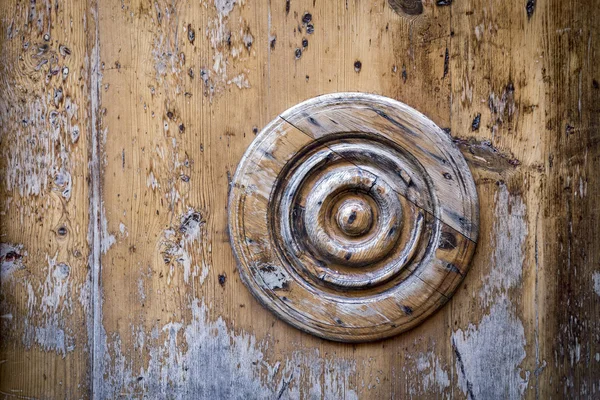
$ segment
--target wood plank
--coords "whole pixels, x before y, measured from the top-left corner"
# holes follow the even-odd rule
[[[597,174],[600,164],[600,109],[597,104],[600,97],[600,57],[599,50],[600,28],[597,22],[598,1],[590,1],[582,7],[570,7],[560,2],[554,2],[541,9],[547,18],[544,34],[543,51],[548,54],[543,79],[548,105],[545,121],[545,155],[546,189],[540,203],[540,214],[537,220],[537,247],[542,256],[539,262],[539,286],[540,320],[539,340],[540,368],[548,364],[548,374],[541,374],[535,386],[541,397],[596,397],[600,391],[600,343],[599,339],[600,251],[597,235],[600,230],[598,203],[600,184]]]
[[[85,398],[89,392],[88,378],[90,361],[88,338],[90,276],[88,265],[90,246],[88,240],[89,210],[88,187],[88,154],[90,129],[90,43],[88,39],[90,16],[86,2],[41,2],[5,1],[0,4],[0,44],[3,61],[0,65],[0,141],[1,145],[0,172],[2,179],[0,186],[0,251],[1,271],[0,316],[0,393],[3,398]]]
[[[452,23],[455,34],[451,54],[452,91],[452,134],[461,141],[466,154],[472,153],[473,164],[481,201],[481,230],[482,234],[474,264],[464,283],[465,296],[457,296],[452,304],[455,321],[452,337],[458,386],[452,394],[474,398],[526,398],[597,397],[600,370],[597,359],[598,311],[592,276],[597,267],[598,246],[587,239],[598,227],[594,184],[588,175],[598,162],[597,128],[598,110],[592,99],[599,97],[592,80],[599,74],[596,66],[598,29],[590,18],[599,5],[595,0],[576,6],[555,2],[508,2],[490,5],[475,1],[452,5]]]
[[[304,0],[255,2],[215,1],[29,2],[10,0],[0,4],[0,47],[5,60],[0,65],[0,140],[2,272],[0,302],[0,393],[5,397],[62,398],[166,397],[329,398],[518,398],[597,397],[600,390],[599,307],[598,187],[600,95],[598,0],[572,4],[558,1],[452,2],[321,2]],[[395,98],[419,110],[450,133],[464,153],[475,179],[480,203],[480,235],[472,267],[449,304],[411,331],[384,341],[355,345],[326,342],[288,326],[259,305],[241,283],[228,241],[226,204],[230,177],[256,132],[284,110],[317,94],[360,90]]]
[[[288,13],[284,2],[234,4],[227,2],[208,3],[204,6],[159,2],[155,8],[134,0],[124,6],[100,4],[100,35],[103,70],[101,102],[106,111],[102,124],[107,129],[103,183],[103,198],[109,234],[117,239],[102,258],[103,293],[103,322],[106,333],[106,364],[101,367],[104,378],[97,388],[101,396],[203,393],[207,398],[222,397],[232,393],[254,397],[346,397],[403,395],[420,387],[448,392],[451,351],[435,342],[447,342],[450,332],[445,328],[449,307],[427,320],[422,327],[391,341],[354,346],[325,342],[291,328],[262,308],[251,296],[238,278],[226,231],[227,180],[257,130],[289,106],[316,94],[345,90],[364,90],[402,98],[423,110],[431,109],[434,120],[446,127],[449,120],[449,79],[442,80],[445,44],[439,37],[448,34],[448,22],[438,25],[448,10],[428,7],[429,17],[411,22],[382,4],[291,2]],[[400,368],[420,362],[422,373],[440,367],[440,384]],[[308,35],[303,18],[310,11],[314,32]],[[304,38],[309,42],[298,59],[296,53]],[[407,71],[409,85],[403,86],[402,65]],[[193,43],[188,39],[188,26],[195,30]],[[440,333],[425,341],[420,337],[434,331]],[[355,62],[362,62],[356,73]]]

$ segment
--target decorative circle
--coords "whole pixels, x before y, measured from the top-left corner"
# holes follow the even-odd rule
[[[322,256],[343,264],[360,266],[370,264],[380,259],[393,247],[398,236],[399,231],[401,208],[399,202],[389,189],[383,189],[373,176],[364,176],[356,167],[342,168],[336,170],[317,182],[312,188],[306,199],[304,218],[299,220],[300,230],[292,228],[292,232],[284,231],[282,235],[300,236],[304,230],[309,240]],[[378,209],[374,235],[362,235],[358,238],[347,237],[334,220],[336,205],[341,197],[343,203],[360,201],[369,210],[371,221],[373,209]],[[291,197],[286,197],[281,201],[289,201]],[[354,198],[354,200],[344,200],[342,199]],[[289,218],[283,215],[278,218]],[[372,227],[372,220],[368,227]],[[387,192],[387,196],[381,195]]]
[[[335,215],[338,228],[345,234],[352,237],[361,236],[368,232],[373,225],[373,210],[369,201],[363,198],[363,196],[356,195],[355,197],[346,198],[341,201],[339,201],[334,209],[334,215]]]
[[[449,137],[431,121],[415,110],[397,101],[379,96],[356,93],[341,93],[314,98],[289,109],[268,125],[248,148],[237,169],[229,199],[230,237],[242,279],[258,300],[285,321],[301,329],[327,339],[354,342],[384,338],[411,329],[446,302],[466,274],[478,235],[478,202],[473,180],[464,159]]]

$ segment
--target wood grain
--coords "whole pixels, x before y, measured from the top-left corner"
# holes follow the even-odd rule
[[[89,224],[88,167],[91,131],[90,106],[90,62],[91,44],[86,37],[91,16],[84,2],[39,2],[5,1],[0,4],[0,43],[2,58],[0,65],[0,176],[0,257],[1,267],[0,290],[0,389],[1,398],[83,398],[89,394],[90,354],[87,327],[90,320],[90,281],[88,229]]]
[[[0,236],[2,247],[0,386],[2,397],[65,398],[524,398],[596,398],[600,389],[599,332],[600,254],[598,228],[600,94],[598,0],[577,2],[514,0],[492,3],[480,0],[422,2],[422,13],[412,16],[400,7],[419,2],[391,2],[282,0],[261,2],[215,1],[8,1],[0,3],[1,197]],[[298,331],[266,312],[242,285],[228,242],[226,205],[230,181],[237,164],[257,132],[290,106],[320,94],[345,91],[374,93],[397,99],[420,111],[451,135],[470,165],[480,202],[480,233],[472,267],[448,305],[411,330],[388,340],[357,345],[328,342]],[[65,332],[64,354],[60,335],[41,335],[48,326]]]

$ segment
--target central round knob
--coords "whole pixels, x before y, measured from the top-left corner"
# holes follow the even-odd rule
[[[338,209],[336,217],[337,223],[340,229],[349,236],[357,236],[365,233],[369,231],[373,222],[373,212],[370,205],[365,200],[358,198],[344,200]]]

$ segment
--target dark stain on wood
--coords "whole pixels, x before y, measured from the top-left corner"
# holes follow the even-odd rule
[[[457,241],[455,235],[450,232],[442,232],[441,235],[440,239],[439,248],[445,250],[451,250],[455,249],[457,245]]]
[[[407,315],[411,315],[413,312],[412,308],[408,306],[404,305],[400,306],[400,307],[405,314]]]
[[[527,0],[526,7],[526,11],[528,19],[530,19],[534,13],[536,5],[536,0]]]
[[[456,138],[452,140],[459,148],[467,160],[470,166],[493,172],[501,173],[513,169],[522,163],[509,152],[503,152],[492,145],[490,141],[479,141],[473,138],[466,139]]]
[[[446,77],[448,75],[449,69],[449,51],[447,46],[445,50],[444,61],[444,66],[443,75],[442,79]]]
[[[423,6],[421,0],[388,0],[390,7],[397,13],[401,15],[404,14],[411,15],[419,15],[423,13]]]
[[[472,131],[475,131],[479,129],[480,125],[481,118],[481,114],[479,113],[478,113],[473,120],[471,125]]]
[[[359,60],[358,60],[354,62],[354,68],[355,72],[359,73],[361,70],[362,66],[362,62]]]
[[[192,27],[191,24],[188,24],[187,30],[188,30],[188,40],[193,46],[195,39],[195,31]]]
[[[463,276],[463,274],[461,270],[454,264],[453,263],[449,263],[446,265],[446,269],[461,276]]]

